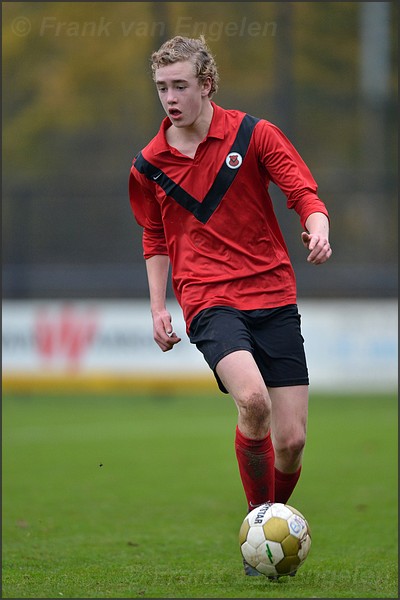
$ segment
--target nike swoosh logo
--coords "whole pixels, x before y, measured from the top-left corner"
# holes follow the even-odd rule
[[[269,506],[273,504],[273,503],[269,501],[261,504],[253,504],[250,500],[249,504],[251,508],[257,508],[265,505],[269,505]]]
[[[157,175],[153,176],[153,180],[157,180],[161,175],[163,173],[159,172]]]

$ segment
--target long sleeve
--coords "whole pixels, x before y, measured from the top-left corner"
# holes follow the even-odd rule
[[[318,196],[318,187],[309,169],[293,145],[278,127],[264,120],[257,129],[258,149],[262,163],[266,170],[271,181],[277,185],[287,197],[287,205],[289,209],[294,209],[299,215],[303,229],[307,219],[312,213],[319,212],[324,214],[329,218],[328,212],[324,203]]]
[[[137,223],[143,228],[143,246],[144,258],[147,259],[155,255],[168,255],[160,206],[155,196],[149,188],[146,180],[140,175],[136,169],[132,165],[129,178],[129,194],[131,207]]]

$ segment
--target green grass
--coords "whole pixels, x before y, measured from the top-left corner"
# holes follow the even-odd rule
[[[397,402],[395,396],[323,396],[311,397],[308,436],[302,476],[290,503],[304,513],[310,523],[313,539],[310,555],[295,578],[285,578],[274,584],[263,577],[247,579],[242,572],[237,533],[245,513],[245,502],[232,445],[237,413],[230,398],[217,392],[213,395],[149,397],[105,396],[6,396],[3,400],[3,598],[393,598],[397,598]]]

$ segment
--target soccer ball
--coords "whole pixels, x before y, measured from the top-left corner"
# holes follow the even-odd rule
[[[296,509],[286,504],[278,503],[265,503],[249,512],[245,518],[240,528],[239,537],[240,548],[243,558],[254,568],[261,573],[269,577],[278,577],[286,575],[293,575],[304,562],[308,555],[311,544],[311,535],[308,523],[303,515]]]

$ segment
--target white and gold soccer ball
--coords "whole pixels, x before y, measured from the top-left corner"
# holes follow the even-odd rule
[[[294,574],[307,558],[311,544],[311,535],[308,523],[304,516],[296,509],[286,504],[278,503],[265,503],[249,512],[241,525],[239,535],[240,548],[243,558],[256,570],[268,577],[277,577]]]

